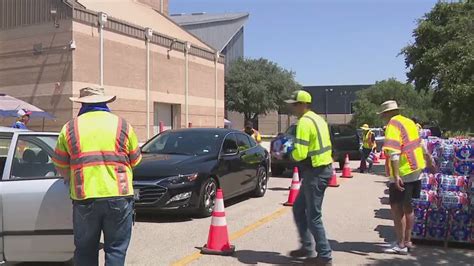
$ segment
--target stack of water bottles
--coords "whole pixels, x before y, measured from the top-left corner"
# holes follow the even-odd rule
[[[414,201],[415,213],[415,223],[413,233],[413,238],[446,241],[451,242],[474,243],[474,139],[443,139],[428,137],[426,140],[428,150],[432,155],[440,173],[432,174],[426,172],[422,174],[422,190],[420,199]]]

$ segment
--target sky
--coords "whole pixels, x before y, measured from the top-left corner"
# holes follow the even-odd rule
[[[381,80],[393,77],[401,81],[406,81],[404,57],[398,54],[402,48],[412,41],[412,31],[416,27],[417,21],[435,5],[436,0],[170,0],[170,13],[183,13],[202,12],[213,13],[236,12],[247,12],[251,15],[244,29],[244,52],[246,58],[266,58],[275,62],[281,66],[296,73],[296,80],[302,85],[338,85],[371,84]]]

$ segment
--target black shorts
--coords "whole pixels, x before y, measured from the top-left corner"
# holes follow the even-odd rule
[[[389,200],[390,204],[401,204],[405,206],[407,205],[411,205],[412,201],[412,199],[416,198],[417,200],[420,196],[421,190],[421,180],[419,180],[414,182],[404,183],[404,186],[405,190],[403,191],[399,191],[396,187],[394,183],[390,183],[389,190]]]

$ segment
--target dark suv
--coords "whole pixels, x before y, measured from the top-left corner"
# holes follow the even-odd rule
[[[355,128],[349,125],[343,124],[329,124],[333,151],[333,159],[335,162],[339,162],[339,167],[342,169],[344,165],[345,155],[349,155],[350,160],[360,160],[360,144],[359,137]],[[284,138],[294,138],[296,134],[296,125],[291,125],[284,134],[279,134],[271,143],[271,169],[272,175],[281,175],[285,170],[294,166],[294,163],[287,158],[280,159],[276,158],[274,146],[275,141]]]

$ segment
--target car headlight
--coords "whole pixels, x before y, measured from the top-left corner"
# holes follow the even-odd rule
[[[191,182],[197,179],[198,175],[197,173],[192,173],[194,174],[189,174],[174,176],[167,178],[168,181],[172,184],[180,184],[184,183]]]

